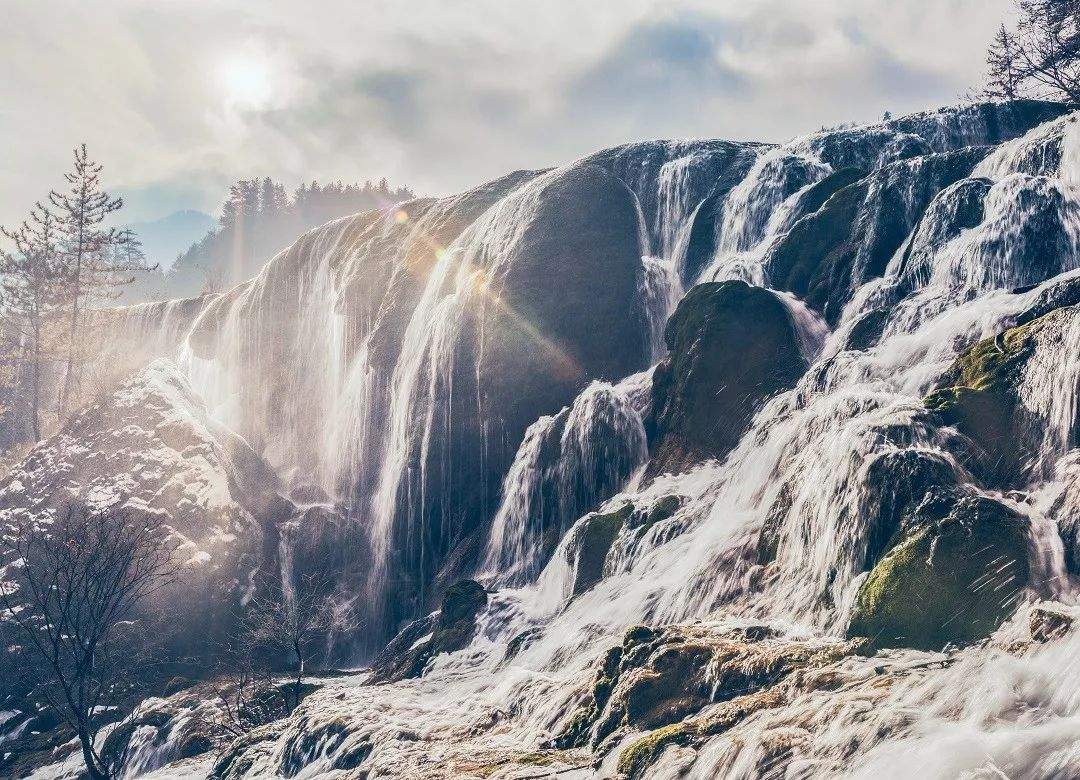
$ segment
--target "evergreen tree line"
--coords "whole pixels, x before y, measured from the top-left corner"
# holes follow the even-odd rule
[[[215,228],[178,257],[167,273],[159,270],[139,274],[137,284],[128,291],[126,302],[188,297],[222,290],[253,277],[272,256],[290,244],[303,232],[328,221],[360,212],[386,208],[416,196],[408,187],[392,187],[385,178],[380,181],[348,184],[338,181],[322,185],[317,182],[303,183],[289,195],[284,185],[268,177],[239,180],[230,187]]]
[[[16,227],[0,227],[8,246],[0,250],[0,360],[3,366],[4,423],[0,428],[7,441],[0,442],[6,447],[23,440],[37,441],[45,434],[47,423],[60,421],[79,404],[84,387],[89,342],[86,322],[91,310],[113,303],[138,274],[156,270],[145,259],[140,242],[132,231],[109,226],[124,203],[102,188],[102,165],[90,158],[85,144],[75,148],[72,168],[64,177],[66,185],[35,204],[26,219]]]

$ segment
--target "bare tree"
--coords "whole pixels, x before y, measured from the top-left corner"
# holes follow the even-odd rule
[[[249,603],[243,629],[249,634],[255,646],[264,650],[279,650],[289,655],[291,663],[295,664],[290,709],[297,707],[301,697],[303,678],[308,667],[331,632],[348,630],[350,618],[345,609],[336,609],[333,597],[333,581],[328,575],[313,573],[302,575],[284,587],[276,582],[266,582]]]
[[[1036,97],[1080,102],[1080,0],[1016,0],[1017,21],[1014,30],[1003,24],[996,34],[987,54],[987,83],[983,91],[986,97],[996,98]]]
[[[0,301],[4,314],[13,325],[10,334],[16,343],[11,345],[19,354],[15,376],[16,391],[21,392],[28,384],[26,404],[32,441],[38,441],[42,435],[41,419],[43,367],[46,359],[45,335],[47,326],[53,321],[60,305],[59,231],[56,216],[40,203],[36,203],[28,219],[15,229],[0,228],[0,232],[10,240],[15,252],[0,251]]]
[[[242,623],[216,647],[216,660],[213,677],[213,687],[222,713],[218,726],[226,733],[236,737],[286,714],[286,702],[276,688],[270,666],[259,656],[258,637]]]
[[[81,315],[96,301],[112,299],[117,288],[134,282],[131,272],[156,270],[157,266],[147,264],[131,231],[105,226],[106,220],[123,206],[123,199],[111,196],[102,189],[101,178],[102,166],[89,158],[86,144],[75,147],[73,169],[64,176],[69,185],[68,192],[50,192],[50,200],[57,210],[64,239],[63,264],[65,296],[68,313],[68,350],[65,373],[59,399],[60,414],[66,411],[72,394],[78,382]]]
[[[50,523],[24,519],[5,529],[0,543],[7,569],[16,573],[0,584],[0,616],[21,642],[18,649],[40,695],[77,734],[88,775],[93,780],[106,780],[110,774],[95,746],[102,709],[125,695],[124,687],[131,684],[137,655],[132,646],[136,632],[130,630],[139,607],[176,578],[175,546],[163,531],[124,511],[92,511],[82,506],[70,506]]]

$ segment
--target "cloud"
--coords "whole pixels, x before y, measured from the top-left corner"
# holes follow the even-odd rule
[[[59,186],[73,145],[84,140],[106,167],[106,183],[128,195],[130,219],[152,219],[183,205],[214,212],[229,180],[267,174],[294,186],[302,178],[388,178],[431,194],[451,192],[515,168],[549,166],[616,143],[648,137],[705,136],[781,140],[826,124],[927,108],[950,102],[979,79],[984,47],[1010,0],[630,0],[528,2],[524,0],[415,0],[405,5],[387,0],[329,0],[316,4],[264,0],[256,13],[242,0],[179,3],[172,0],[58,0],[48,3],[0,0],[6,43],[0,50],[0,144],[11,152],[0,156],[0,223],[12,221],[51,187]],[[248,77],[258,83],[258,93],[242,94]]]
[[[701,109],[702,101],[730,99],[746,92],[752,86],[749,80],[721,59],[721,48],[726,38],[734,33],[721,19],[695,14],[659,21],[647,20],[632,28],[571,81],[566,88],[567,117],[620,125],[625,132],[655,135],[658,129],[668,133]],[[663,107],[663,116],[658,115],[657,107]]]

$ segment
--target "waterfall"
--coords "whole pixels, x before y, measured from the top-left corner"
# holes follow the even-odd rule
[[[664,334],[666,323],[684,293],[678,271],[670,261],[649,257],[643,257],[644,272],[642,293],[645,303],[651,362],[658,362],[666,353]]]
[[[1025,404],[1047,427],[1036,484],[1006,496],[974,483],[957,436],[926,410],[923,399],[963,350],[1010,327],[1080,256],[1080,159],[1072,117],[1048,122],[989,154],[970,176],[901,198],[907,232],[879,278],[837,280],[857,287],[831,334],[818,311],[780,290],[810,368],[794,388],[763,403],[737,447],[722,460],[649,481],[635,477],[644,461],[649,372],[595,382],[578,372],[559,386],[571,394],[512,432],[489,402],[501,325],[517,321],[502,293],[513,259],[546,191],[563,174],[551,171],[505,189],[436,252],[410,287],[410,304],[349,311],[348,267],[398,227],[385,223],[338,223],[308,237],[301,269],[279,307],[252,320],[255,304],[271,294],[270,274],[212,303],[199,319],[214,330],[216,350],[203,349],[198,322],[184,350],[189,374],[221,417],[255,440],[284,474],[333,487],[374,546],[366,594],[373,603],[397,586],[415,613],[450,548],[480,533],[478,569],[495,592],[469,647],[434,658],[421,679],[391,686],[344,685],[286,724],[274,749],[254,755],[251,774],[273,774],[286,750],[317,731],[304,772],[331,771],[340,725],[371,741],[373,774],[391,774],[455,741],[484,735],[489,714],[501,744],[533,746],[547,739],[577,706],[594,662],[629,626],[727,618],[770,621],[799,636],[843,637],[878,529],[882,484],[875,466],[899,455],[931,460],[973,495],[1001,503],[1030,521],[1033,593],[1067,599],[1072,591],[1059,534],[1040,491],[1060,491],[1071,477],[1061,462],[1075,452],[1080,343],[1079,317],[1037,346],[1022,380]],[[1009,739],[1062,752],[1075,742],[1075,702],[1055,690],[1065,658],[1050,650],[1019,658],[978,646],[962,651],[954,664],[857,700],[857,682],[897,657],[852,660],[850,686],[798,695],[776,711],[804,721],[808,765],[835,774],[888,774],[914,755],[942,776],[981,771],[987,755],[1007,765]],[[798,195],[840,167],[885,165],[878,187],[923,177],[920,158],[895,160],[897,138],[938,154],[994,139],[981,113],[968,110],[816,135],[779,147],[754,147],[751,169],[717,197],[698,183],[698,158],[672,152],[641,177],[620,176],[636,192],[631,239],[644,257],[636,280],[654,363],[662,354],[662,326],[680,296],[687,243],[701,209],[716,208],[713,261],[700,279],[743,277],[766,286],[765,249],[792,229]],[[601,580],[575,596],[569,545],[589,513],[631,505],[639,518],[673,497],[678,508],[653,521],[619,528]],[[718,735],[680,756],[682,777],[755,776],[757,743]],[[515,348],[540,357],[554,376],[574,370],[566,355],[523,325]],[[879,339],[864,349],[847,348],[852,327],[876,308],[885,310]],[[292,372],[285,384],[298,400],[279,412],[258,381],[283,369]],[[279,315],[290,323],[284,353],[277,354],[270,321]],[[467,471],[476,495],[451,494],[453,471]],[[768,714],[749,719],[746,734],[764,739]],[[763,563],[758,544],[768,534],[776,553]],[[464,527],[462,519],[486,514],[492,526]],[[369,281],[382,292],[393,287],[389,272]],[[1039,729],[1041,719],[1057,719],[1057,731]],[[959,741],[936,739],[926,724]],[[818,710],[835,721],[811,722]],[[283,583],[289,555],[281,548]]]
[[[646,457],[645,433],[641,417],[620,388],[594,381],[570,406],[555,416],[543,417],[529,428],[503,484],[502,501],[494,520],[484,566],[488,578],[500,585],[516,585],[533,580],[546,560],[545,542],[550,552],[552,538],[559,539],[575,519],[616,493]]]
[[[789,148],[779,147],[762,152],[748,175],[729,193],[722,206],[722,221],[718,229],[717,245],[712,262],[700,275],[699,281],[722,281],[728,279],[739,279],[760,286],[765,282],[762,253],[769,240],[789,226],[788,214],[798,192],[831,173],[832,167],[809,155],[794,153]]]

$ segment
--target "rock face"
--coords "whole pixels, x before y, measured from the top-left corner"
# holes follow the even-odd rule
[[[725,197],[746,177],[757,157],[768,145],[750,142],[741,143],[722,140],[697,141],[653,141],[629,144],[591,154],[584,161],[604,168],[620,179],[634,192],[642,217],[642,231],[646,239],[643,253],[668,258],[677,252],[681,228],[686,230],[686,253],[678,270],[685,284],[691,284],[710,260],[716,248],[717,229]]]
[[[499,499],[499,488],[526,429],[541,415],[558,413],[592,379],[617,379],[644,367],[648,358],[637,209],[632,191],[599,165],[582,163],[549,173],[519,172],[452,198],[406,203],[396,215],[362,215],[320,228],[271,261],[258,278],[215,301],[195,325],[190,340],[199,371],[209,376],[208,400],[227,410],[226,420],[290,479],[313,482],[343,504],[354,529],[353,547],[376,546],[364,602],[375,605],[370,619],[386,631],[434,606],[445,586],[468,573],[477,561]]]
[[[1073,332],[1080,321],[1080,309],[1069,306],[1056,309],[976,344],[961,355],[944,375],[925,401],[926,406],[975,442],[979,456],[972,465],[989,483],[1006,487],[1021,485],[1046,465],[1039,460],[1040,451],[1061,454],[1073,439],[1076,425],[1075,412],[1059,405],[1059,401],[1067,404],[1068,387],[1044,386],[1039,381],[1053,376],[1046,361],[1067,359]]]
[[[606,558],[620,532],[634,511],[633,505],[629,502],[610,512],[594,512],[581,519],[574,527],[566,544],[566,554],[574,572],[572,595],[576,596],[586,591],[602,579],[604,575]]]
[[[735,281],[697,285],[685,296],[667,324],[665,336],[670,355],[657,367],[653,381],[651,436],[654,454],[648,470],[654,474],[675,471],[706,458],[721,458],[735,446],[756,410],[771,396],[792,386],[806,368],[796,327],[786,307],[775,293]]]
[[[454,584],[446,590],[439,612],[414,621],[392,640],[373,662],[371,680],[377,682],[393,682],[421,676],[429,661],[439,654],[463,649],[474,637],[477,616],[487,607],[488,594],[476,581],[466,580]]]
[[[277,495],[277,478],[244,441],[209,419],[205,407],[170,362],[156,361],[103,399],[79,413],[55,435],[37,445],[0,483],[0,527],[16,522],[44,523],[74,502],[96,509],[122,509],[146,518],[147,523],[167,528],[177,539],[185,562],[179,586],[184,595],[170,594],[167,624],[154,630],[164,631],[168,652],[174,657],[204,648],[249,587],[251,575],[265,563],[267,542],[276,538],[275,524],[287,517],[291,507]]]
[[[1029,577],[1027,538],[1029,524],[1026,518],[999,501],[962,490],[934,490],[906,520],[896,542],[874,567],[860,589],[849,629],[849,635],[870,637],[877,646],[938,650],[948,643],[965,644],[987,637],[1013,612]]]
[[[619,759],[619,771],[634,777],[644,777],[644,770],[671,744],[687,744],[709,734],[688,718],[712,703],[734,701],[768,690],[796,671],[823,666],[860,650],[862,642],[795,641],[764,625],[737,627],[697,624],[654,629],[642,625],[628,629],[621,642],[599,659],[590,695],[565,725],[555,744],[562,747],[586,744],[615,746],[628,731],[657,730],[624,750]],[[724,725],[715,719],[713,733],[718,733]]]
[[[449,198],[419,200],[327,224],[302,237],[255,278],[212,300],[177,305],[196,320],[181,351],[182,377],[159,368],[108,397],[0,485],[0,511],[46,512],[71,485],[87,500],[129,501],[166,513],[191,552],[189,603],[181,602],[174,621],[192,642],[209,636],[259,572],[287,579],[306,572],[333,572],[341,603],[366,611],[348,665],[366,663],[393,635],[370,675],[328,676],[290,717],[254,729],[232,743],[213,777],[334,775],[474,778],[515,775],[527,766],[583,771],[618,747],[607,762],[628,777],[844,774],[883,742],[920,734],[910,715],[929,708],[916,694],[953,660],[966,668],[945,688],[920,695],[960,702],[963,673],[992,664],[980,645],[1031,591],[1053,590],[1062,551],[1044,519],[1059,521],[1067,566],[1080,568],[1080,484],[1075,400],[1080,356],[1080,199],[1075,195],[1075,126],[1057,119],[1067,108],[1034,101],[971,106],[815,134],[779,146],[721,141],[637,143],[598,153],[553,171],[519,171]],[[168,743],[182,756],[208,747],[197,729],[182,733],[150,706],[113,731],[116,765]],[[1030,635],[1050,652],[1074,635],[1065,614],[1032,610]],[[814,311],[835,327],[828,349],[805,375],[825,333]],[[968,645],[956,655],[926,654],[949,643]]]
[[[769,250],[766,265],[773,286],[791,291],[823,314],[828,322],[835,324],[851,295],[863,282],[882,276],[888,262],[910,232],[933,197],[944,188],[969,174],[978,162],[990,151],[990,147],[977,147],[901,160],[890,164],[863,178],[848,173],[846,178],[855,180],[846,184],[843,170],[820,183],[819,187],[840,185],[816,208],[793,225],[790,231]]]

